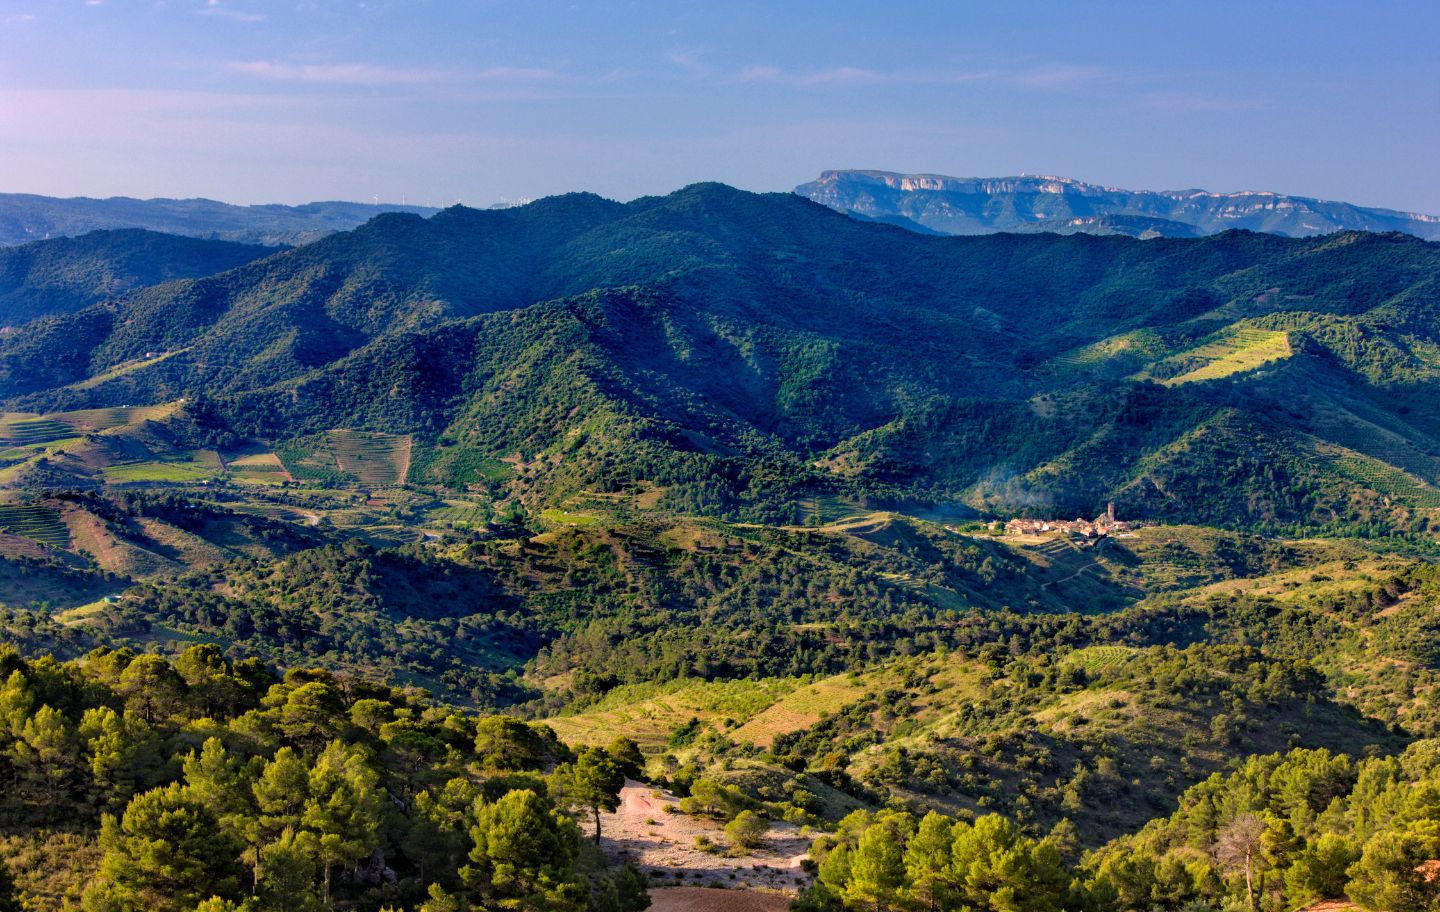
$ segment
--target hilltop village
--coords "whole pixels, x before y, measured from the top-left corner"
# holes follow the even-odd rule
[[[1114,502],[1109,502],[1105,512],[1091,521],[1085,519],[1063,520],[1011,519],[1004,526],[1005,533],[1009,535],[1030,535],[1056,532],[1089,538],[1095,538],[1129,532],[1133,523],[1117,519]]]

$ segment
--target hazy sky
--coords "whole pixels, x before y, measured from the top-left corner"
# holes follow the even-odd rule
[[[477,204],[582,189],[624,199],[712,179],[756,190],[786,190],[826,168],[859,167],[973,176],[1045,172],[1138,189],[1265,189],[1440,214],[1440,2],[1281,2],[1274,0],[995,2],[567,2],[274,2],[243,0],[0,0],[0,190],[64,195],[203,196],[238,202],[352,199]]]

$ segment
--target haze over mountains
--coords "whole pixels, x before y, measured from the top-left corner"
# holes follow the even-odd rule
[[[292,245],[306,243],[333,232],[351,229],[380,213],[399,211],[431,215],[437,210],[423,207],[345,202],[314,202],[296,206],[275,204],[240,206],[205,199],[61,198],[9,193],[0,195],[0,247],[56,237],[78,236],[94,230],[135,228],[188,236],[266,245]]]
[[[917,232],[962,235],[1002,232],[1119,234],[1140,237],[1196,237],[1238,228],[1301,238],[1347,230],[1379,232],[1396,231],[1431,240],[1440,239],[1440,217],[1267,192],[1216,193],[1203,190],[1135,191],[1101,186],[1061,177],[964,178],[867,170],[831,170],[795,188],[794,193],[862,219],[898,225]],[[273,246],[305,244],[335,232],[353,229],[378,214],[400,211],[429,217],[439,210],[427,207],[330,201],[291,206],[277,204],[240,206],[203,199],[57,198],[25,194],[0,194],[0,247],[41,239],[78,236],[93,230],[135,228],[186,236]]]
[[[1195,237],[1238,228],[1302,238],[1344,230],[1397,231],[1432,240],[1440,239],[1440,217],[1267,192],[1219,193],[1196,189],[1173,191],[1136,191],[1095,185],[1068,178],[1030,175],[994,178],[966,178],[867,170],[831,170],[796,188],[796,193],[835,209],[870,219],[947,234],[966,235],[999,231],[1116,234],[1144,237]]]

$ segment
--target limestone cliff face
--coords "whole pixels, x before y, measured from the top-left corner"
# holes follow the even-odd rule
[[[835,209],[903,225],[908,222],[933,231],[952,234],[1052,231],[1062,233],[1128,234],[1134,236],[1199,236],[1238,228],[1294,236],[1311,236],[1344,230],[1395,231],[1440,241],[1440,217],[1264,192],[1217,193],[1196,189],[1173,191],[1135,191],[1097,185],[1063,177],[1026,175],[995,178],[970,178],[860,170],[830,170],[794,192]]]

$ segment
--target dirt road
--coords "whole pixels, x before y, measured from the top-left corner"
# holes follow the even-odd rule
[[[809,837],[801,835],[794,825],[773,821],[764,847],[750,854],[728,858],[723,851],[725,843],[721,822],[665,811],[666,806],[675,807],[680,800],[672,794],[632,780],[622,789],[620,806],[614,814],[602,814],[602,848],[612,859],[635,864],[657,889],[656,893],[672,894],[666,901],[680,901],[681,895],[673,892],[681,887],[723,887],[718,898],[738,902],[742,891],[781,891],[792,896],[810,880],[799,865],[808,851]],[[695,842],[701,835],[722,849],[717,852],[704,852]],[[747,909],[751,906],[695,906],[699,909]],[[785,908],[782,906],[753,907],[757,909]]]

